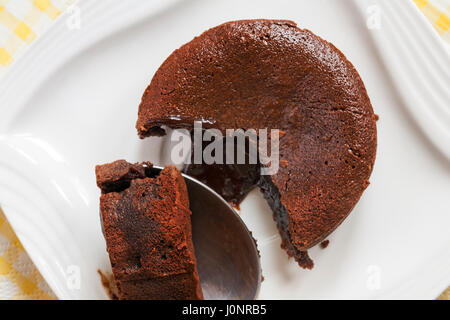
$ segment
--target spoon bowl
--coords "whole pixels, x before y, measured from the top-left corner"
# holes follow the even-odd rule
[[[192,215],[192,230],[193,240],[198,266],[198,271],[203,294],[205,299],[220,300],[251,300],[256,299],[260,288],[261,280],[261,271],[259,255],[254,238],[242,220],[233,208],[211,188],[191,177],[183,174],[187,187]],[[152,167],[156,172],[162,171],[162,167]]]

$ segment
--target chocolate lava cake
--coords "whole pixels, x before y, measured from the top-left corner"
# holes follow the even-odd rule
[[[377,144],[376,119],[363,82],[354,67],[336,47],[307,30],[298,28],[294,22],[277,20],[244,20],[225,23],[209,30],[173,52],[157,71],[142,98],[136,127],[140,138],[165,135],[164,127],[193,129],[194,121],[202,121],[204,128],[217,128],[225,134],[225,129],[280,129],[280,169],[275,175],[260,176],[255,183],[260,187],[273,211],[282,239],[282,246],[302,267],[310,268],[314,265],[306,253],[308,249],[324,240],[347,216],[358,201],[368,185],[375,158]],[[198,170],[205,181],[215,173]],[[235,182],[242,184],[242,177]]]
[[[151,173],[151,163],[131,164],[122,160],[96,167],[97,184],[101,190],[100,209],[103,228],[113,272],[117,293],[119,299],[203,299],[196,266],[196,260],[192,241],[189,202],[185,181],[179,171],[174,167],[166,167],[156,176]]]

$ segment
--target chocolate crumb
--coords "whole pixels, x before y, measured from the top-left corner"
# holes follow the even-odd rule
[[[320,243],[321,250],[322,249],[324,249],[328,247],[330,241],[328,240],[326,240]]]
[[[97,271],[100,276],[101,282],[107,294],[111,300],[118,300],[117,291],[117,289],[114,283],[112,274],[104,274],[99,268]]]

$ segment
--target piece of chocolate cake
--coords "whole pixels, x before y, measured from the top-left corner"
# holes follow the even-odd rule
[[[151,163],[131,164],[123,160],[96,167],[97,184],[102,191],[100,202],[100,209],[103,228],[115,282],[119,299],[203,299],[198,275],[192,240],[189,201],[185,182],[180,172],[173,166],[164,168],[157,177],[151,174]]]
[[[142,98],[136,127],[141,138],[165,134],[163,126],[192,129],[195,121],[202,121],[205,128],[216,128],[225,133],[226,129],[260,129],[265,128],[281,130],[279,150],[280,154],[280,170],[272,176],[262,176],[258,183],[274,212],[274,216],[283,240],[282,247],[304,267],[311,268],[313,263],[307,256],[306,250],[321,242],[347,217],[368,185],[375,158],[377,143],[376,119],[363,82],[354,67],[336,47],[307,30],[298,28],[294,22],[275,20],[244,20],[225,23],[209,30],[172,53],[157,71]],[[218,175],[207,173],[216,179]],[[199,170],[201,176],[205,171]]]

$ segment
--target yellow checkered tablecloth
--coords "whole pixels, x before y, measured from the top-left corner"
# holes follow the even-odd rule
[[[26,48],[32,42],[50,26],[52,22],[68,7],[76,0],[0,0],[0,76],[15,61]],[[8,223],[0,208],[0,299],[51,299],[55,297],[27,255]],[[450,0],[413,0],[423,13],[431,22],[439,34],[450,44]],[[450,289],[442,295],[440,299],[450,299]]]
[[[440,36],[450,45],[450,0],[413,0],[426,17],[429,19]]]
[[[0,299],[53,299],[54,295],[29,258],[23,248],[6,219],[0,208]]]
[[[37,36],[43,33],[51,24],[74,0],[0,0],[0,75],[4,72],[6,68],[12,64],[15,58],[17,58],[26,47],[35,40]]]

